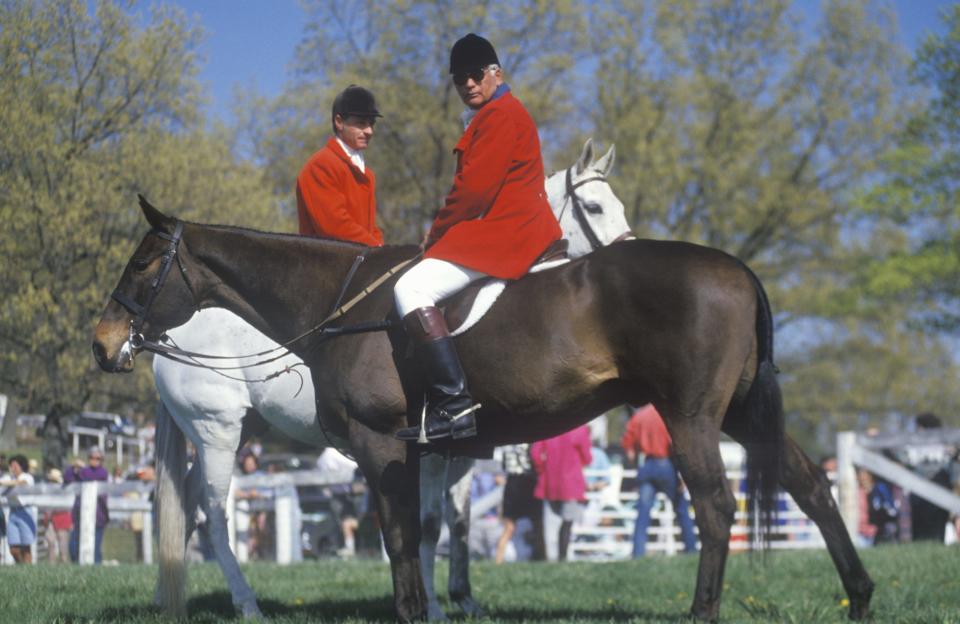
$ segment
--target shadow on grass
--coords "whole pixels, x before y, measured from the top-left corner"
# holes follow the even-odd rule
[[[384,595],[376,598],[323,600],[293,604],[262,598],[257,601],[266,618],[288,618],[295,621],[315,621],[320,617],[325,623],[359,619],[373,621],[396,622],[392,595]],[[518,622],[572,620],[598,620],[608,622],[642,621],[647,622],[679,622],[688,620],[687,612],[669,613],[646,611],[630,612],[618,609],[591,609],[545,608],[536,609],[488,608],[487,617],[499,622]],[[188,621],[192,623],[214,622],[226,619],[241,619],[234,610],[229,592],[217,591],[190,598],[187,605]],[[125,622],[149,620],[159,617],[159,609],[152,605],[144,605],[104,609],[93,618],[97,622]],[[454,608],[447,610],[452,621],[466,621],[467,617]],[[89,616],[79,617],[66,616],[62,621],[66,624],[90,621]]]

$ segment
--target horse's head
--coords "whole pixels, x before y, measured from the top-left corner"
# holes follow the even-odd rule
[[[546,186],[549,201],[566,238],[570,241],[569,253],[573,257],[581,256],[608,244],[634,236],[625,216],[624,206],[614,193],[607,180],[615,159],[615,149],[612,144],[605,155],[594,161],[592,139],[587,139],[579,159],[571,168],[554,174],[547,179]]]
[[[105,372],[130,372],[133,368],[133,360],[145,340],[156,340],[168,329],[182,324],[190,318],[195,308],[194,295],[187,281],[182,257],[184,250],[181,240],[184,223],[164,215],[140,196],[140,207],[151,227],[129,260],[94,332],[93,350],[96,361]]]

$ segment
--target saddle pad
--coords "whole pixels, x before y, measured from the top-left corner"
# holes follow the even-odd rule
[[[486,279],[478,289],[471,303],[457,306],[458,310],[445,309],[444,313],[449,327],[457,327],[451,330],[451,336],[458,336],[463,334],[475,325],[489,310],[502,293],[507,284],[506,280],[491,278],[488,282]],[[553,268],[569,262],[568,257],[556,260],[548,260],[532,266],[528,273],[534,273]],[[465,308],[469,304],[468,312],[460,323],[459,319],[463,315],[457,314],[461,307]]]

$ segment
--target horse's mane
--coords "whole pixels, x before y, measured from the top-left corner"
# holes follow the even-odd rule
[[[308,244],[320,243],[346,249],[361,250],[395,250],[414,247],[410,244],[400,245],[385,245],[381,247],[371,247],[351,241],[321,236],[307,236],[294,233],[278,232],[268,232],[249,227],[232,225],[199,223],[186,221],[187,224],[210,230],[231,233],[249,234],[269,240],[276,240],[287,241],[294,240]]]

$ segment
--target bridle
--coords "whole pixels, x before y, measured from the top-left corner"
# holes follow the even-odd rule
[[[142,348],[146,342],[141,330],[148,318],[151,307],[164,284],[172,266],[175,261],[198,310],[196,295],[188,279],[186,271],[178,251],[184,225],[182,221],[176,220],[174,231],[170,234],[155,228],[150,233],[168,241],[168,245],[161,256],[161,263],[152,281],[150,289],[147,293],[145,302],[141,304],[116,289],[110,296],[134,316],[130,323],[129,334],[129,342],[131,347],[135,349]]]
[[[342,327],[330,327],[329,323],[345,315],[348,311],[396,273],[419,258],[420,254],[401,262],[386,272],[346,303],[341,303],[360,265],[365,259],[363,252],[356,257],[340,289],[332,310],[320,323],[288,341],[265,351],[244,355],[213,355],[194,352],[181,349],[165,333],[157,342],[145,339],[141,331],[148,318],[150,309],[164,284],[174,260],[178,266],[198,313],[200,309],[196,295],[177,249],[182,239],[183,223],[177,219],[173,235],[154,228],[151,233],[170,242],[161,256],[161,264],[152,280],[145,302],[140,304],[116,289],[110,296],[134,316],[130,323],[128,342],[130,348],[136,350],[146,350],[185,365],[211,370],[227,378],[247,382],[255,381],[264,382],[287,372],[295,372],[288,366],[262,379],[237,378],[226,375],[221,371],[246,369],[270,363],[287,356],[291,345],[317,332],[326,338],[342,335],[383,331],[393,326],[391,320],[364,322]],[[220,359],[243,360],[253,358],[264,358],[251,363],[235,366],[218,366],[202,363],[198,359],[216,360]]]
[[[606,182],[606,178],[602,173],[579,180],[574,184],[572,178],[573,167],[566,170],[565,179],[565,192],[564,205],[557,220],[561,221],[569,199],[572,208],[571,212],[583,231],[591,247],[592,251],[596,251],[605,246],[600,240],[586,216],[583,202],[575,192],[576,189],[588,183],[596,181]],[[611,242],[618,242],[634,236],[633,231],[627,230]]]

